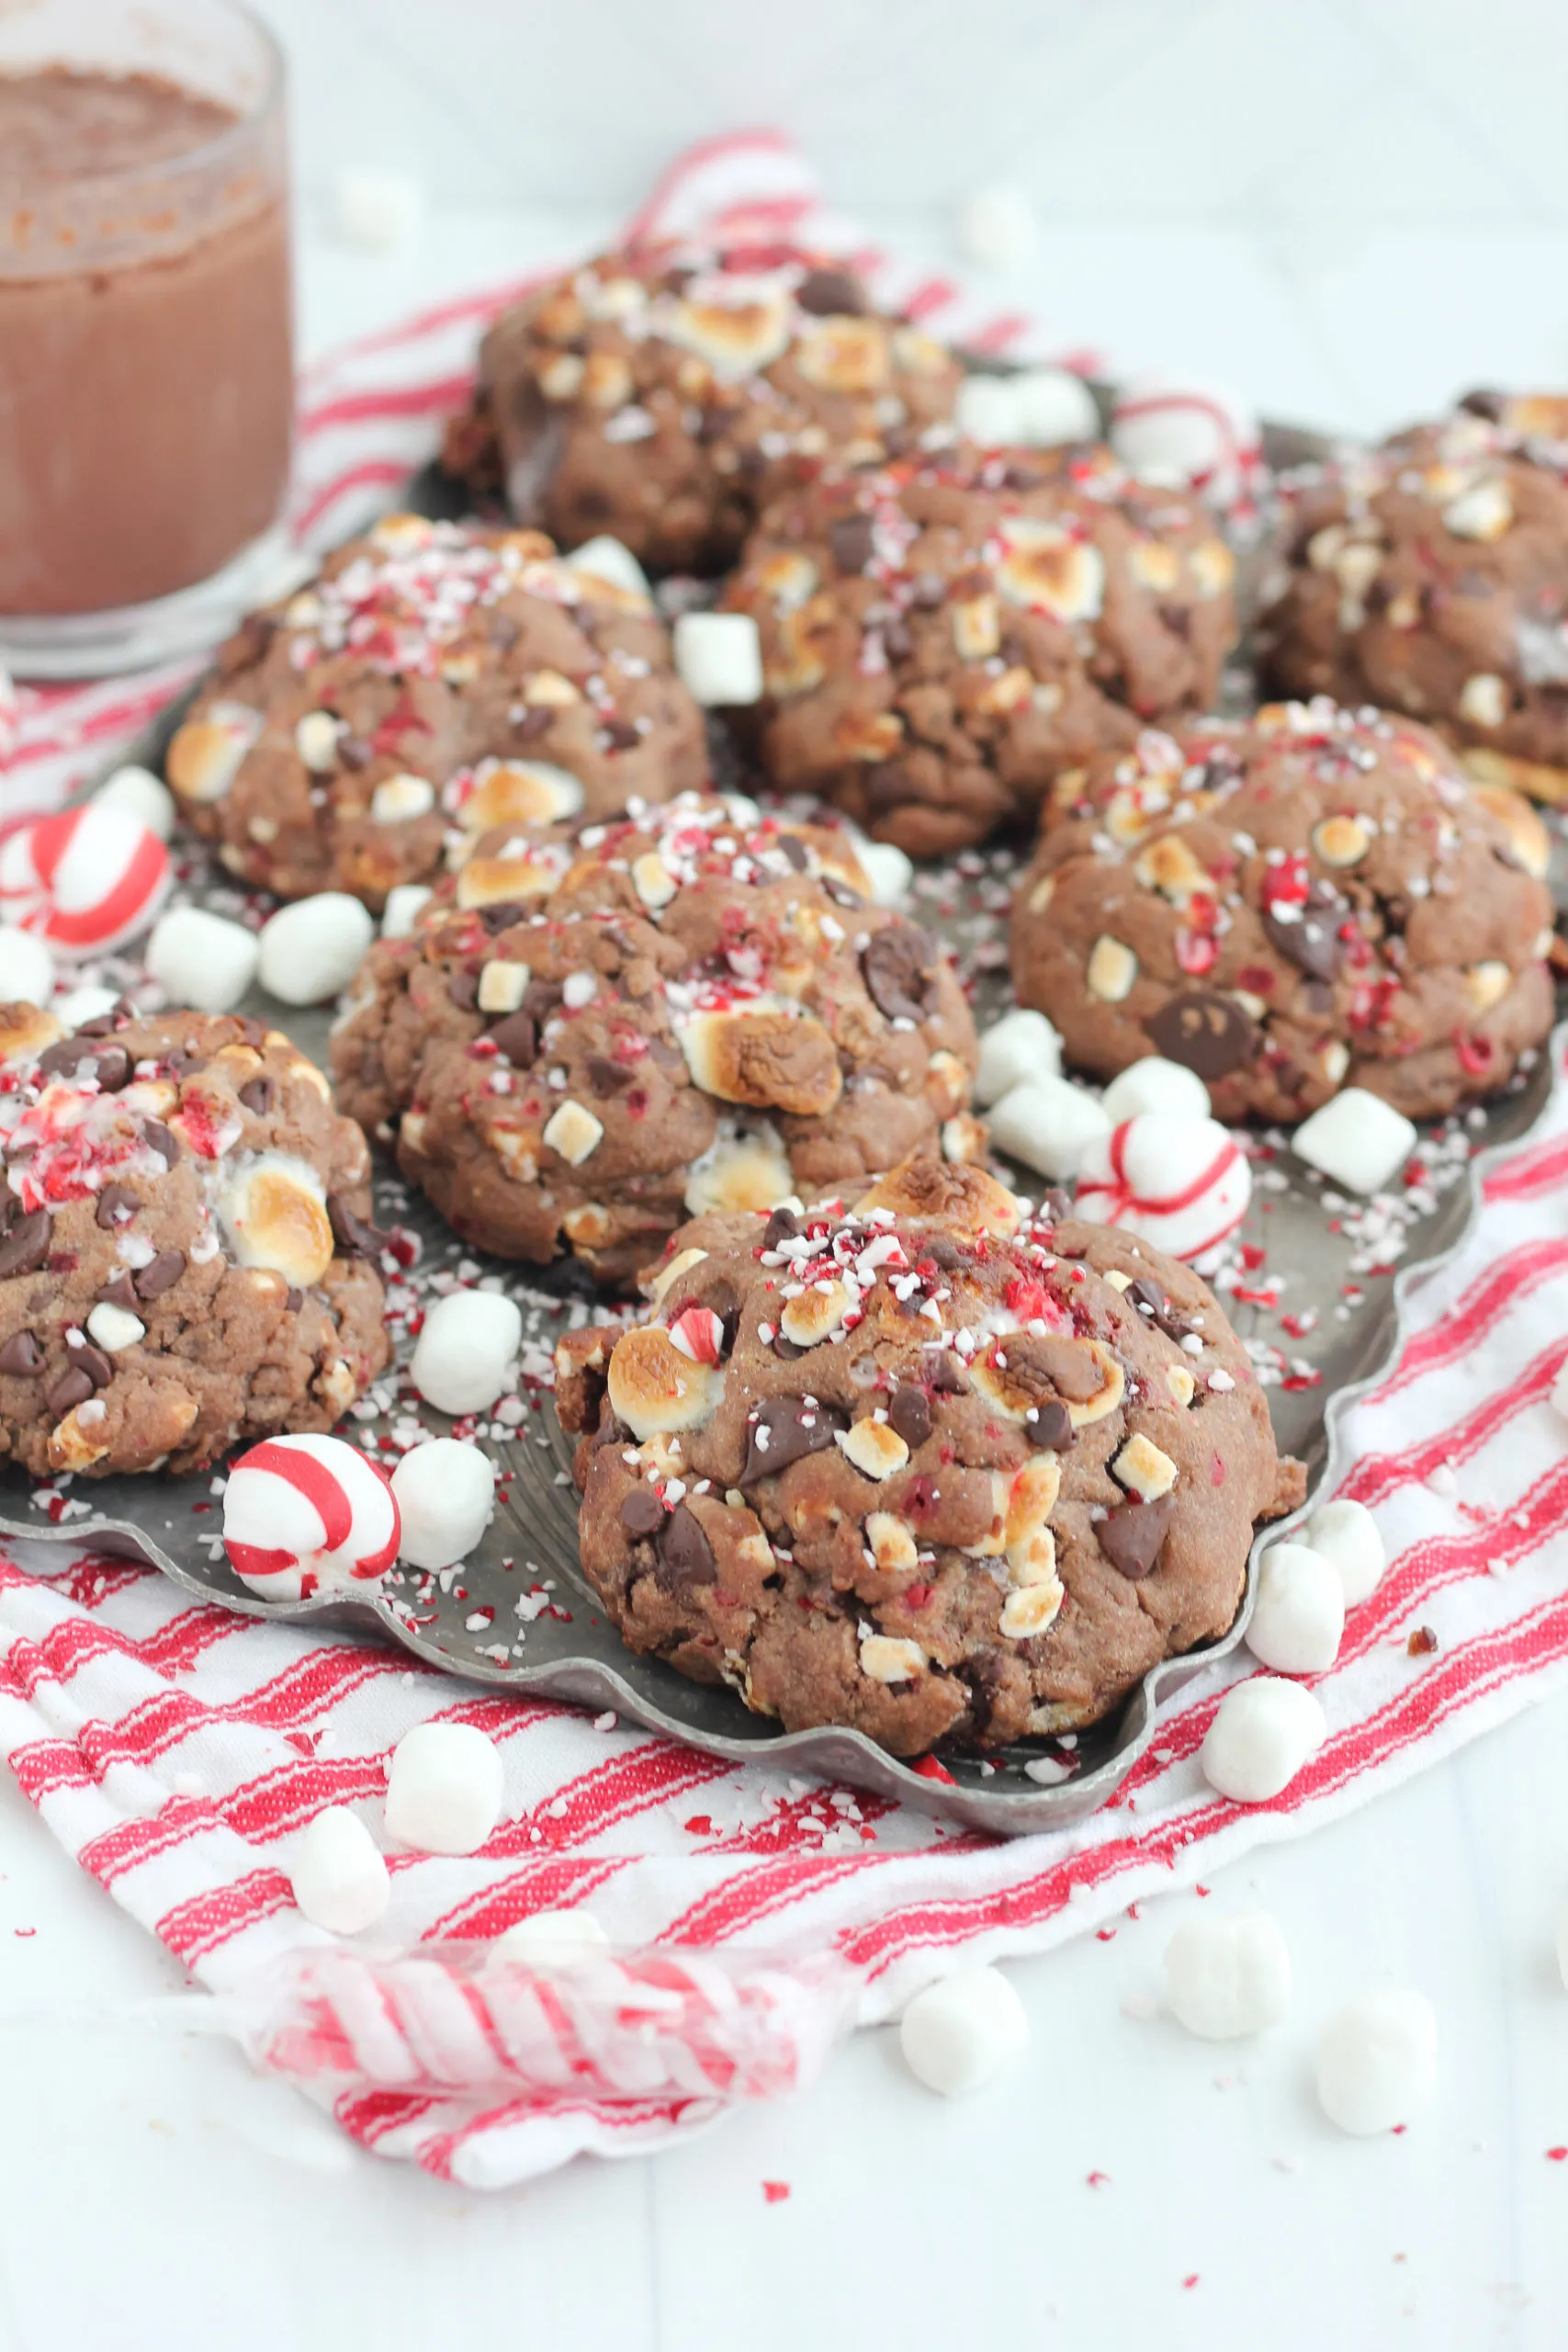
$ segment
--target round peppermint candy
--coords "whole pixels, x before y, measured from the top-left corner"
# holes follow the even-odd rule
[[[1113,404],[1110,438],[1116,455],[1136,477],[1171,488],[1190,488],[1217,508],[1227,509],[1255,502],[1264,475],[1261,439],[1257,423],[1231,392],[1213,385],[1181,384],[1157,376],[1134,379],[1122,389]]]
[[[286,1435],[265,1440],[239,1458],[229,1474],[223,1498],[223,1540],[233,1570],[253,1590],[270,1600],[293,1600],[360,1584],[378,1582],[397,1559],[401,1532],[399,1509],[387,1475],[355,1446],[328,1435]]]
[[[93,802],[24,824],[0,842],[0,920],[45,939],[56,954],[66,958],[96,955],[131,939],[147,928],[170,888],[171,865],[167,848],[155,831],[124,807]]]
[[[1247,1159],[1227,1130],[1213,1119],[1174,1113],[1146,1113],[1127,1120],[1090,1145],[1078,1174],[1074,1212],[1087,1221],[1122,1227],[1179,1260],[1198,1259],[1238,1227],[1250,1201],[1251,1179]]]

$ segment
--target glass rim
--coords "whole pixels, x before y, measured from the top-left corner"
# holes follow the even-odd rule
[[[36,204],[86,191],[134,187],[156,177],[164,179],[216,164],[281,110],[287,89],[287,58],[280,40],[248,0],[209,0],[210,4],[244,25],[259,43],[265,83],[254,103],[224,130],[187,150],[150,162],[38,184],[0,167],[0,196],[11,200],[19,191],[28,194]],[[94,71],[89,63],[81,70]]]

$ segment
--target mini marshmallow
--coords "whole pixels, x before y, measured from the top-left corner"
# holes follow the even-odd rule
[[[1173,2015],[1190,2034],[1216,2041],[1251,2035],[1285,2020],[1292,1998],[1292,1975],[1287,1941],[1276,1919],[1261,1909],[1213,1917],[1205,1907],[1183,1922],[1167,1947],[1165,1957],[1168,2002]]]
[[[1431,2104],[1437,2090],[1437,2019],[1431,2002],[1420,1993],[1406,1989],[1381,1989],[1363,1993],[1342,2008],[1325,2030],[1316,2052],[1315,2071],[1319,2099],[1329,2119],[1348,2134],[1370,2137],[1410,2122]]]
[[[392,1474],[391,1487],[400,1517],[400,1557],[417,1568],[440,1569],[468,1557],[479,1544],[493,1514],[495,1474],[491,1459],[477,1445],[446,1437],[424,1441],[405,1453]]]
[[[974,1097],[984,1107],[998,1102],[1015,1086],[1022,1086],[1042,1076],[1058,1077],[1061,1069],[1062,1039],[1051,1023],[1038,1012],[1017,1007],[1002,1016],[981,1035]]]
[[[904,2011],[898,2030],[904,2061],[921,2084],[945,2097],[958,2096],[981,2086],[1010,2059],[1020,2056],[1029,2044],[1030,2028],[1022,2002],[1010,1981],[992,1966],[961,1968],[917,1995]]]
[[[533,1968],[565,1971],[598,1957],[610,1950],[610,1938],[592,1914],[581,1909],[558,1909],[537,1913],[514,1924],[497,1939],[490,1956],[497,1962],[515,1962]]]
[[[388,1834],[402,1845],[425,1853],[466,1855],[480,1849],[501,1817],[504,1788],[503,1763],[499,1750],[485,1734],[473,1725],[433,1720],[414,1725],[393,1752],[388,1783],[385,1817]]]
[[[914,868],[911,860],[894,844],[869,841],[856,841],[855,855],[872,886],[874,902],[880,907],[899,904],[907,896],[913,881]]]
[[[1368,1599],[1378,1585],[1386,1565],[1386,1550],[1375,1519],[1367,1507],[1351,1499],[1336,1499],[1320,1506],[1301,1532],[1300,1540],[1334,1568],[1339,1578],[1347,1606],[1353,1606]]]
[[[259,976],[263,986],[282,1002],[295,1006],[314,1005],[337,996],[352,978],[375,934],[374,922],[359,900],[342,892],[326,892],[285,905],[264,924],[259,942]]]
[[[103,1018],[113,1012],[120,999],[119,991],[105,986],[85,984],[65,993],[53,1008],[55,1016],[67,1031],[80,1029],[86,1022]]]
[[[1113,1125],[1145,1113],[1169,1113],[1208,1118],[1212,1107],[1208,1089],[1195,1071],[1157,1056],[1148,1056],[1129,1066],[1109,1083],[1102,1098],[1103,1108]]]
[[[1360,1088],[1348,1086],[1294,1129],[1291,1141],[1296,1156],[1335,1182],[1363,1194],[1372,1194],[1386,1185],[1408,1158],[1417,1140],[1417,1130],[1410,1121],[1382,1099]]]
[[[574,572],[586,573],[637,597],[651,601],[651,590],[648,577],[637,559],[623,542],[609,535],[600,535],[581,545],[563,559],[566,568]]]
[[[128,809],[164,842],[171,838],[176,820],[176,803],[167,786],[147,768],[129,763],[115,770],[92,797],[100,805],[117,806]]]
[[[1010,379],[1015,412],[1015,442],[1025,447],[1052,447],[1100,439],[1100,412],[1093,394],[1082,378],[1066,369],[1046,368],[1023,371]]]
[[[1263,1664],[1282,1675],[1326,1672],[1337,1656],[1344,1627],[1345,1594],[1337,1568],[1301,1541],[1272,1545],[1261,1557],[1256,1601],[1246,1636],[1247,1646]]]
[[[27,1002],[44,1009],[50,1005],[55,984],[55,960],[47,944],[31,933],[9,925],[0,925],[0,1003]]]
[[[170,909],[156,923],[146,951],[147,969],[173,1004],[216,1014],[232,1011],[250,989],[257,972],[259,955],[258,936],[242,925],[196,906]]]
[[[406,174],[380,169],[347,166],[337,169],[332,182],[332,221],[336,233],[344,243],[364,251],[389,254],[412,243],[423,227],[425,197],[420,183]]]
[[[1003,268],[1024,258],[1033,247],[1036,236],[1036,218],[1029,198],[1019,188],[998,184],[977,188],[961,205],[956,224],[958,243],[966,259],[984,268]]]
[[[1266,1803],[1282,1792],[1325,1739],[1327,1728],[1322,1707],[1314,1695],[1302,1685],[1272,1676],[1258,1676],[1226,1690],[1201,1748],[1199,1761],[1206,1781],[1218,1793],[1240,1804]]]
[[[381,935],[391,940],[412,935],[419,914],[433,894],[431,887],[416,884],[394,886],[388,893],[381,922]]]
[[[390,1880],[387,1863],[364,1821],[345,1805],[328,1805],[310,1822],[300,1838],[291,1875],[295,1905],[312,1924],[339,1935],[354,1935],[376,1925],[385,1914],[390,1899]]]
[[[496,1292],[460,1288],[435,1301],[427,1311],[412,1359],[411,1374],[421,1395],[439,1410],[457,1415],[480,1411],[493,1403],[506,1386],[509,1369],[519,1354],[522,1339],[522,1317],[516,1303]]]
[[[1013,1087],[995,1104],[988,1118],[995,1146],[1055,1182],[1074,1178],[1087,1151],[1110,1133],[1110,1125],[1099,1102],[1084,1090],[1047,1071]]]
[[[764,684],[759,633],[755,622],[750,615],[734,613],[692,613],[678,616],[671,637],[676,671],[696,701],[705,707],[743,707],[761,701]]]

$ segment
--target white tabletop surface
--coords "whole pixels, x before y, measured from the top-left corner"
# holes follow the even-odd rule
[[[292,2095],[255,2082],[224,2044],[173,2039],[126,2020],[130,2004],[176,1985],[179,1972],[57,1849],[10,1781],[0,1774],[0,2352],[318,2352],[497,2341],[581,2352],[694,2352],[1013,2343],[1237,2346],[1266,2332],[1270,2352],[1560,2346],[1568,2339],[1568,2165],[1547,2153],[1568,2143],[1568,1999],[1553,1959],[1554,1922],[1568,1903],[1568,1705],[1543,1708],[1332,1829],[1216,1877],[1215,1907],[1266,1903],[1286,1928],[1296,1966],[1295,2015],[1260,2043],[1205,2045],[1148,2010],[1167,1937],[1197,1897],[1145,1905],[1138,1920],[1012,1971],[1033,2026],[1028,2059],[967,2102],[941,2102],[902,2072],[892,2033],[862,2035],[799,2104],[749,2112],[654,2159],[580,2165],[519,2193],[484,2199],[359,2154]],[[1338,245],[1228,232],[1122,231],[1066,233],[996,283],[998,308],[1028,304],[1072,344],[1231,379],[1265,409],[1351,429],[1390,424],[1476,379],[1563,381],[1562,320],[1538,289],[1562,284],[1568,238],[1387,232]],[[437,209],[409,252],[373,259],[334,247],[308,220],[300,291],[307,353],[389,321],[423,301],[572,251],[611,226],[608,218]],[[1437,2004],[1443,2055],[1438,2105],[1405,2135],[1365,2143],[1339,2137],[1314,2109],[1310,2057],[1321,2024],[1349,1994],[1379,1981],[1417,1985]],[[874,234],[952,267],[941,224],[917,215],[868,222]]]

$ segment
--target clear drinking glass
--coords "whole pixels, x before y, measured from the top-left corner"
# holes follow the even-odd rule
[[[211,643],[249,601],[279,553],[293,409],[285,83],[282,55],[268,31],[234,0],[18,0],[0,8],[0,661],[23,676],[93,675]]]

